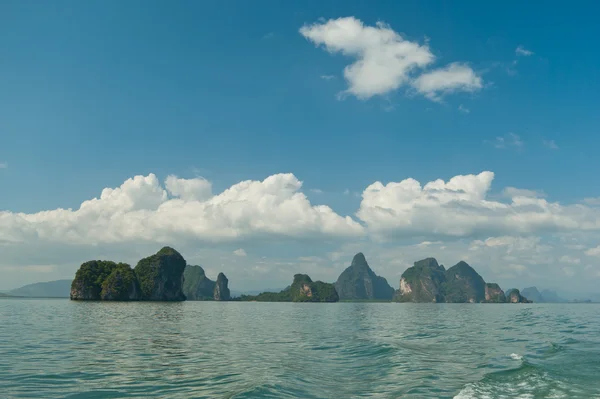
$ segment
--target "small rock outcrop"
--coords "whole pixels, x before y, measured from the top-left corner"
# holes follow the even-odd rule
[[[485,288],[485,303],[506,303],[506,297],[504,292],[497,283],[486,283]]]
[[[196,301],[205,300],[212,300],[214,296],[215,282],[207,277],[204,270],[201,266],[192,266],[188,265],[185,269],[184,274],[183,292],[187,299]]]
[[[443,287],[444,301],[450,303],[477,303],[484,302],[485,298],[486,283],[482,277],[470,266],[466,262],[462,261],[445,271],[446,278]]]
[[[517,289],[510,289],[506,294],[506,301],[509,303],[532,303],[527,298],[521,295],[519,290]]]
[[[135,268],[135,273],[138,279],[140,286],[143,300],[158,301],[184,301],[186,298],[183,292],[183,276],[186,265],[185,259],[175,249],[168,247],[164,247],[154,255],[143,259],[139,261]]]
[[[445,268],[439,265],[435,258],[427,258],[414,263],[414,266],[408,268],[402,275],[400,281],[400,287],[394,296],[394,300],[398,302],[444,302],[443,285],[446,279]]]
[[[228,279],[223,273],[219,273],[216,283],[214,287],[213,299],[217,301],[227,301],[231,299],[230,292],[228,285]]]
[[[394,294],[394,289],[390,286],[385,278],[376,275],[369,266],[364,255],[358,252],[354,257],[350,266],[342,272],[334,284],[340,300],[391,300]]]

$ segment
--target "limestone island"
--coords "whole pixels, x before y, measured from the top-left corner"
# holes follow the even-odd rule
[[[335,283],[313,281],[307,274],[295,274],[291,285],[279,292],[264,292],[257,295],[243,295],[232,299],[228,285],[229,281],[223,273],[219,273],[215,282],[207,277],[202,266],[188,265],[180,253],[170,247],[164,247],[154,255],[141,259],[133,269],[128,264],[99,260],[86,261],[79,268],[71,285],[70,296],[73,300],[129,301],[231,301],[280,302],[319,302],[364,301],[429,303],[531,303],[518,290],[512,289],[505,292],[495,283],[487,283],[467,262],[461,261],[447,270],[432,257],[417,261],[402,274],[398,290],[394,290],[383,277],[377,275],[370,267],[363,253],[356,254],[351,263],[340,275]]]

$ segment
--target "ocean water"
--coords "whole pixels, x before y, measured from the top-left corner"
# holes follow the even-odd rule
[[[1,299],[0,304],[0,398],[7,398],[308,398],[486,398],[600,398],[600,306],[593,304],[538,304],[516,305],[343,303],[329,304],[184,302],[180,303],[107,303],[41,299]]]

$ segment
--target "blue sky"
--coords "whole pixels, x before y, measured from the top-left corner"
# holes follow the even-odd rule
[[[600,10],[596,2],[538,4],[515,2],[504,3],[417,1],[236,2],[232,1],[175,2],[139,1],[35,2],[0,2],[0,172],[0,208],[9,216],[20,212],[31,215],[59,208],[78,208],[82,202],[99,196],[104,187],[115,188],[136,175],[155,174],[160,182],[172,174],[184,179],[205,178],[211,182],[214,195],[246,179],[259,181],[279,173],[293,173],[312,205],[327,204],[339,215],[355,218],[363,190],[377,180],[385,184],[412,178],[422,183],[488,171],[495,173],[488,198],[500,197],[506,187],[534,190],[551,203],[572,204],[600,196],[597,184],[599,136],[600,59],[595,38],[600,36],[595,17]],[[323,26],[328,21],[348,17],[376,30],[380,21],[405,41],[426,47],[435,60],[406,74],[408,81],[368,98],[342,93],[352,86],[343,69],[358,60],[349,48],[327,51],[328,42],[300,32],[301,27]],[[478,80],[429,96],[413,84],[420,75],[443,69],[454,62],[468,68]],[[20,243],[6,269],[12,284],[39,279],[27,267],[44,265],[18,261],[27,250]],[[273,245],[294,248],[295,253],[316,251],[295,238],[294,244],[261,244],[261,252],[271,253]],[[581,234],[587,249],[596,247],[595,229],[569,229],[568,234]],[[48,278],[69,276],[74,269],[50,260]],[[557,232],[526,228],[518,234],[547,239]],[[495,236],[486,229],[487,236],[455,235],[453,239],[480,240]],[[324,256],[341,244],[336,237]],[[563,266],[557,266],[554,280],[558,281]],[[397,269],[385,276],[395,282]],[[582,268],[589,263],[581,255],[579,264]],[[256,245],[237,241],[233,247]],[[365,47],[362,54],[372,54],[373,49]],[[366,227],[368,218],[356,221]]]

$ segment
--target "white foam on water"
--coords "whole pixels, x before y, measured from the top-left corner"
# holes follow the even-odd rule
[[[510,354],[511,359],[516,360],[522,360],[522,355],[516,354],[517,353],[514,353]]]

